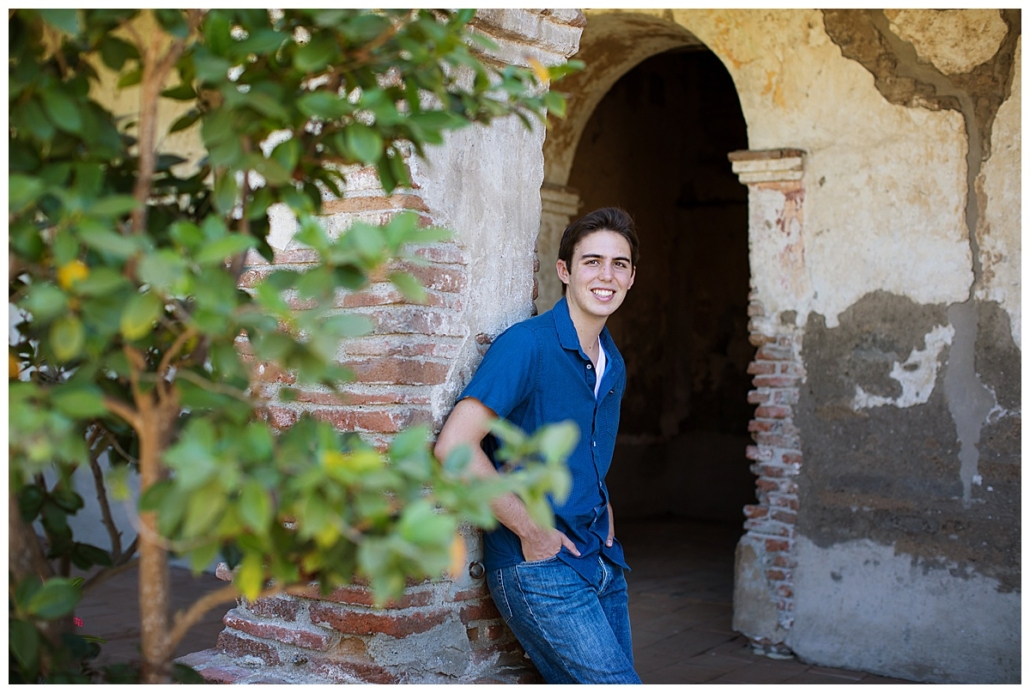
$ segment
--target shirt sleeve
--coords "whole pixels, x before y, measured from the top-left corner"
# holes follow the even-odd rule
[[[460,395],[459,400],[469,397],[477,399],[501,418],[506,418],[532,393],[536,380],[536,345],[532,331],[517,323],[498,336],[487,352],[472,379]]]

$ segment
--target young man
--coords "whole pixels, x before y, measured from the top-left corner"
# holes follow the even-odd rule
[[[563,298],[548,312],[512,326],[497,338],[445,423],[438,439],[435,453],[442,459],[459,444],[472,448],[472,472],[483,477],[499,474],[491,457],[496,442],[485,434],[492,419],[502,417],[530,433],[545,424],[572,419],[580,429],[580,440],[567,462],[574,483],[564,504],[554,507],[556,528],[541,527],[530,519],[523,504],[513,493],[499,498],[492,507],[501,526],[485,535],[485,562],[489,589],[498,608],[547,683],[641,683],[634,669],[623,552],[616,537],[605,477],[612,459],[626,377],[624,362],[605,327],[606,319],[621,305],[634,281],[639,244],[631,217],[620,209],[603,207],[570,224],[562,236],[556,268],[563,285]]]

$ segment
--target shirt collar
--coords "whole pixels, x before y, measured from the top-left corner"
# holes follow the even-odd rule
[[[553,316],[560,344],[563,348],[579,352],[580,350],[579,337],[570,315],[566,297],[564,295],[554,306],[551,311]]]

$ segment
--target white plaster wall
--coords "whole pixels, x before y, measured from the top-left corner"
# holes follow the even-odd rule
[[[828,666],[856,669],[911,680],[941,683],[1012,683],[1020,680],[1020,642],[1011,635],[1020,632],[1021,599],[1019,593],[1001,593],[995,580],[974,575],[958,580],[952,575],[963,571],[955,564],[928,566],[908,555],[896,555],[893,548],[864,540],[845,543],[822,549],[802,536],[796,543],[798,566],[795,572],[795,622],[786,642],[802,660]]]
[[[999,302],[1010,317],[1012,335],[1016,345],[1021,347],[1021,205],[1022,197],[1021,168],[1021,37],[1015,55],[1015,74],[1010,96],[999,110],[992,130],[991,155],[983,167],[978,185],[986,197],[986,205],[982,212],[982,222],[977,232],[983,269],[983,279],[976,295],[980,298]]]
[[[482,334],[494,337],[506,327],[529,316],[532,310],[533,249],[541,217],[540,187],[543,181],[542,126],[529,131],[516,118],[506,118],[490,125],[469,127],[450,134],[444,145],[427,150],[428,162],[415,162],[413,173],[421,182],[421,195],[434,214],[435,221],[451,230],[468,255],[468,292],[464,295],[467,332],[460,356],[452,363],[448,389],[434,395],[434,417],[449,409],[478,359],[476,336]]]
[[[826,33],[820,11],[676,10],[673,16],[717,53],[735,80],[748,127],[750,150],[795,147],[807,151],[803,243],[804,266],[811,293],[803,297],[777,288],[777,267],[754,263],[752,272],[766,311],[796,310],[801,325],[811,310],[826,316],[828,326],[836,325],[837,316],[864,294],[882,288],[922,303],[948,303],[965,300],[973,279],[967,229],[964,224],[966,153],[963,118],[956,112],[934,112],[892,105],[876,90],[872,75],[858,63],[845,58]]]

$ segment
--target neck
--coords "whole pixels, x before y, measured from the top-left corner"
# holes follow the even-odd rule
[[[602,331],[606,323],[606,317],[599,317],[586,314],[577,309],[577,307],[570,303],[569,308],[570,317],[573,323],[583,349],[589,353],[593,350],[596,351],[600,332]]]

